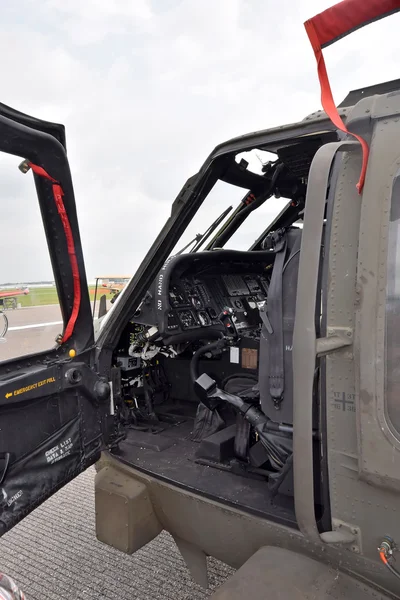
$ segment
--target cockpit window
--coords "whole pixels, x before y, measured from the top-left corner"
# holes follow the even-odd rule
[[[31,175],[23,176],[17,168],[19,158],[6,154],[0,153],[0,174],[2,182],[2,225],[0,245],[1,255],[0,282],[0,362],[52,349],[56,344],[56,337],[63,331],[64,325],[44,228],[33,179]]]
[[[226,243],[223,248],[240,250],[244,251],[249,249],[254,242],[258,239],[261,234],[268,226],[279,214],[287,205],[291,201],[286,198],[279,198],[271,197],[260,207],[248,215],[245,221]]]
[[[215,221],[226,211],[231,207],[230,211],[225,217],[214,232],[208,239],[209,242],[217,232],[229,218],[238,205],[248,192],[248,190],[218,180],[211,191],[205,199],[202,205],[182,236],[176,245],[172,253],[174,255],[179,252],[186,253],[193,249],[196,243],[196,237],[204,234]],[[207,241],[200,245],[200,250],[204,249]]]
[[[213,239],[233,217],[238,208],[243,208],[242,201],[246,200],[251,194],[251,190],[218,180],[205,199],[198,212],[192,220],[184,233],[177,243],[172,254],[185,253],[204,250]],[[221,245],[225,249],[248,250],[260,235],[288,204],[290,200],[286,198],[276,198],[272,196],[257,209],[249,213],[242,224],[234,231],[226,242]],[[255,149],[237,155],[235,160],[239,165],[241,161],[247,161],[246,170],[259,176],[263,176],[263,166],[276,158],[274,154]]]
[[[263,168],[268,162],[272,162],[276,161],[277,157],[276,155],[270,152],[256,148],[248,151],[242,152],[236,155],[235,159],[237,163],[240,163],[243,159],[248,163],[247,170],[251,172],[259,175],[263,175]]]

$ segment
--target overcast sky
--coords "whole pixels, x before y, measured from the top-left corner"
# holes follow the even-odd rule
[[[132,274],[168,216],[171,204],[187,178],[196,172],[216,144],[237,135],[302,119],[321,106],[315,60],[302,22],[332,4],[334,0],[166,0],[21,0],[2,4],[0,31],[0,102],[40,118],[61,122],[66,125],[68,154],[73,178],[88,280],[105,272]],[[52,278],[31,175],[24,176],[17,170],[18,160],[7,156],[0,159],[2,211],[2,252],[0,282]],[[400,15],[394,15],[355,33],[325,50],[335,100],[339,103],[351,89],[399,77],[399,35]],[[230,203],[226,191],[212,196],[217,215]],[[272,218],[281,205],[273,199],[264,211],[264,219]],[[207,226],[210,213],[200,214],[195,227],[199,232]]]

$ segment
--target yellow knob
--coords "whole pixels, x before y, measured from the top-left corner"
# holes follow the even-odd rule
[[[70,349],[69,352],[69,356],[70,358],[74,358],[76,356],[76,352],[75,349]]]

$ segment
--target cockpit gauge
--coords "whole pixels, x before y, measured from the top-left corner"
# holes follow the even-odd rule
[[[188,311],[180,311],[179,314],[179,319],[185,329],[196,326],[197,323],[193,314],[191,311],[187,310]]]
[[[179,286],[175,285],[173,285],[170,289],[169,294],[171,305],[175,307],[176,306],[181,306],[187,304],[187,301],[185,293]]]
[[[202,308],[203,306],[203,304],[199,295],[195,292],[191,294],[191,302],[194,308],[195,308],[198,310]]]
[[[211,320],[208,314],[204,311],[199,311],[198,316],[198,318],[202,326],[207,326],[211,325]]]

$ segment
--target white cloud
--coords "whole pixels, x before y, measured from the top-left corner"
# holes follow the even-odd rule
[[[64,32],[68,40],[79,46],[84,46],[105,41],[111,35],[129,33],[131,28],[146,26],[146,22],[151,25],[152,12],[148,0],[93,0],[69,0],[65,2],[61,0],[45,0],[41,6],[41,13],[48,13],[60,19],[59,26]]]

